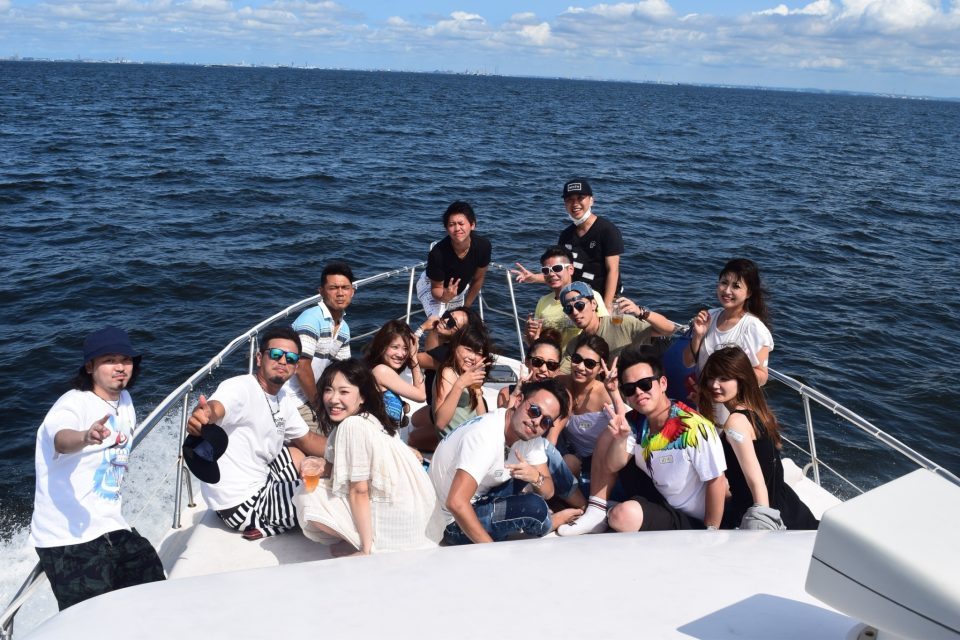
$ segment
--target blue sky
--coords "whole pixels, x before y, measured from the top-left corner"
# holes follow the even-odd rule
[[[283,64],[365,69],[480,71],[503,74],[817,88],[960,98],[960,0],[743,0],[728,2],[697,0],[642,0],[638,2],[590,2],[539,0],[428,0],[412,3],[347,0],[0,0],[0,56],[114,59],[173,62]]]

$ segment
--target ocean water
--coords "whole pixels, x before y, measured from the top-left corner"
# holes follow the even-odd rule
[[[315,292],[324,262],[345,257],[360,277],[424,259],[429,241],[442,237],[441,212],[455,198],[472,202],[499,263],[533,265],[566,223],[559,190],[567,177],[586,175],[596,191],[595,211],[619,224],[627,245],[622,261],[626,295],[679,321],[687,321],[701,304],[713,304],[716,274],[729,257],[748,256],[760,265],[773,310],[774,367],[814,385],[955,473],[960,473],[960,435],[955,427],[960,401],[954,363],[960,351],[960,219],[960,102],[585,81],[307,70],[0,62],[0,389],[0,539],[0,558],[21,557],[32,503],[34,436],[39,423],[78,366],[83,335],[106,322],[125,326],[145,355],[143,375],[133,393],[140,417],[226,343],[265,316]],[[817,413],[820,454],[838,459],[864,484],[885,476],[893,458],[824,412]],[[406,283],[396,282],[358,294],[348,316],[356,333],[384,321],[384,303],[404,298]],[[794,397],[773,386],[769,389],[788,434],[802,440],[802,417]],[[521,310],[530,310],[543,290],[528,284],[517,288]]]

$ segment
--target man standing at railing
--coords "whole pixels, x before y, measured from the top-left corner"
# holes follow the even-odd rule
[[[115,327],[106,327],[89,335],[84,342],[83,363],[73,383],[73,389],[61,396],[46,416],[37,433],[35,503],[29,540],[35,548],[61,610],[84,600],[116,589],[165,579],[161,562],[151,544],[127,524],[122,514],[120,489],[128,463],[137,419],[128,389],[132,387],[139,373],[141,357],[133,348],[125,331]]]
[[[350,267],[342,262],[330,262],[322,270],[320,292],[322,299],[316,306],[304,310],[291,325],[302,343],[301,357],[306,361],[297,370],[296,376],[286,385],[298,404],[298,411],[312,432],[318,433],[320,429],[315,412],[319,409],[316,382],[329,362],[333,360],[345,360],[351,357],[349,327],[345,319],[345,312],[354,295],[354,276]]]
[[[219,479],[201,483],[201,492],[206,502],[230,528],[243,532],[243,538],[254,540],[283,532],[297,525],[293,495],[299,483],[299,465],[305,455],[323,457],[327,438],[309,431],[284,385],[297,371],[301,346],[297,334],[288,327],[276,327],[265,332],[254,372],[223,380],[209,400],[202,396],[188,421],[188,433],[202,437],[204,425],[219,425],[229,438],[225,452],[217,461]]]

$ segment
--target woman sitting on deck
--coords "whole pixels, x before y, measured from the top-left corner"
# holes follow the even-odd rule
[[[371,369],[376,380],[378,387],[382,392],[386,414],[395,427],[404,427],[409,406],[404,399],[420,402],[426,401],[425,382],[424,375],[417,357],[418,341],[407,324],[399,320],[391,320],[381,327],[371,342],[366,358],[366,363]],[[407,382],[401,375],[404,369],[410,368],[412,382]]]
[[[490,363],[491,349],[489,338],[485,330],[471,325],[467,327],[454,338],[448,356],[438,369],[434,397],[434,416],[436,428],[441,437],[446,436],[466,421],[488,412],[488,408],[484,399],[482,386]]]
[[[311,493],[302,486],[294,498],[298,519],[306,537],[329,545],[339,540],[345,541],[331,549],[334,556],[354,552],[364,555],[377,551],[394,551],[434,546],[441,539],[445,521],[432,484],[414,453],[397,435],[397,430],[385,414],[382,395],[370,370],[358,359],[331,362],[322,375],[317,387],[324,407],[319,419],[323,432],[329,432],[323,479]]]
[[[785,483],[780,455],[781,439],[777,420],[768,406],[758,383],[751,360],[740,347],[732,346],[717,350],[709,357],[701,373],[699,388],[701,415],[712,421],[714,403],[721,403],[729,412],[721,437],[727,465],[726,473],[731,496],[726,500],[721,528],[761,529],[778,528],[777,523],[789,529],[816,529],[820,524],[793,490]]]

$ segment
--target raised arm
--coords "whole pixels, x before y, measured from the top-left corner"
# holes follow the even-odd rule
[[[620,259],[620,255],[612,255],[604,258],[606,270],[606,279],[602,296],[607,309],[613,309],[613,302],[616,295],[620,269],[619,270]]]
[[[607,432],[613,437],[606,454],[606,466],[609,472],[616,474],[625,467],[632,455],[627,451],[626,447],[631,431],[625,416],[625,408],[622,404],[619,411],[614,409],[612,405],[605,405],[605,410],[610,417],[610,421],[607,427]]]
[[[83,431],[67,428],[63,428],[54,435],[54,447],[57,453],[62,454],[74,453],[89,445],[96,445],[101,443],[110,435],[111,431],[105,424],[109,419],[109,413],[102,418],[94,422],[88,429]]]
[[[424,377],[418,361],[415,367],[411,367],[411,376],[413,383],[408,382],[391,368],[385,364],[376,365],[373,370],[374,376],[379,386],[392,391],[400,396],[416,402],[422,402],[426,400]]]
[[[436,384],[437,388],[434,397],[434,415],[436,427],[441,431],[445,429],[453,417],[463,390],[477,384],[482,384],[485,377],[485,363],[482,362],[458,377],[452,368],[444,368],[437,377]]]
[[[709,311],[702,309],[693,320],[692,327],[691,341],[689,343],[688,348],[683,351],[683,362],[686,367],[692,367],[696,365],[698,356],[705,336],[710,323]]]

